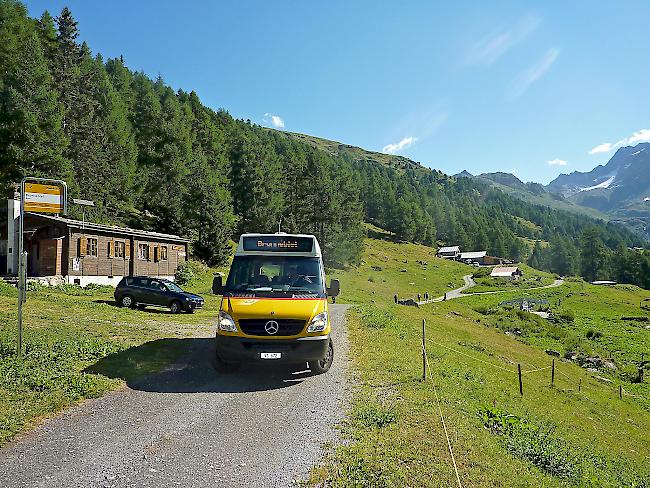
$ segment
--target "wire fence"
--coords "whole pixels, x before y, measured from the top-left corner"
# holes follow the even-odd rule
[[[569,375],[556,366],[555,358],[551,359],[551,365],[543,367],[532,367],[534,369],[522,370],[521,363],[517,363],[517,369],[507,367],[475,356],[459,350],[455,348],[426,337],[426,320],[422,319],[422,341],[421,348],[423,363],[423,373],[422,380],[431,382],[435,397],[439,414],[445,435],[449,452],[456,478],[459,488],[463,486],[450,439],[446,421],[441,408],[441,397],[436,384],[433,378],[431,369],[429,365],[427,345],[432,344],[458,355],[462,356],[495,369],[507,372],[518,376],[518,383],[520,395],[524,395],[523,386],[523,377],[526,376],[532,378],[538,373],[551,370],[550,386],[554,386],[555,382],[555,372],[561,374],[567,382],[575,382],[576,378]],[[625,396],[644,400],[646,398],[627,392],[620,383],[618,386],[618,393],[620,400]],[[577,378],[577,388],[578,392],[582,392],[582,378]],[[575,391],[575,388],[564,388],[558,390],[564,392]],[[588,378],[594,378],[590,376]]]
[[[570,376],[557,366],[555,358],[552,358],[552,364],[548,366],[524,370],[519,363],[517,369],[511,368],[488,361],[431,339],[426,339],[426,343],[435,345],[453,353],[473,360],[493,368],[511,373],[517,375],[521,374],[523,376],[548,370],[551,370],[551,385],[555,384],[555,373],[558,373],[564,377],[567,382],[575,382],[576,378]],[[614,389],[617,389],[620,399],[624,396],[643,400],[645,398],[627,391],[623,387],[621,383],[617,387],[612,385]],[[578,382],[577,387],[578,391],[582,391],[583,387],[582,382],[582,378],[578,378]],[[574,390],[574,388],[570,388],[563,391],[569,391]],[[585,378],[594,379],[592,375]],[[604,381],[606,380],[602,378],[595,378]],[[604,383],[602,386],[606,386]]]
[[[459,488],[463,488],[458,468],[452,446],[444,415],[442,411],[439,393],[432,376],[428,361],[428,356],[426,352],[426,347],[424,339],[422,351],[424,360],[423,364],[425,373],[425,379],[428,378],[431,383],[435,395],[438,411],[446,438],[447,444],[455,474],[457,483]],[[428,369],[428,376],[427,378],[426,372]],[[423,323],[423,331],[424,329],[424,321]]]

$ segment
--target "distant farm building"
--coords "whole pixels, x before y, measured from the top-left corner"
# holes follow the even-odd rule
[[[450,259],[469,264],[478,264],[482,266],[500,265],[507,264],[512,264],[512,261],[502,258],[492,256],[488,256],[486,251],[468,251],[462,252],[459,246],[440,247],[436,254],[437,257],[445,259]]]
[[[438,250],[437,255],[438,257],[448,259],[458,259],[460,255],[460,250],[459,246],[450,246],[446,247],[442,247]]]
[[[593,285],[608,286],[612,286],[617,284],[617,282],[616,281],[604,280],[597,280],[590,283]]]
[[[487,253],[486,251],[473,251],[471,252],[464,252],[460,253],[459,260],[467,264],[477,263],[481,265],[486,265],[485,260]]]
[[[502,278],[511,279],[515,280],[522,276],[523,274],[520,268],[515,266],[511,267],[499,267],[497,266],[492,269],[490,276],[494,278]]]

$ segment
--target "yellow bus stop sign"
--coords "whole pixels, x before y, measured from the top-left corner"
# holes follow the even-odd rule
[[[29,212],[48,213],[55,213],[60,214],[64,212],[64,192],[62,187],[56,185],[52,185],[36,183],[26,183],[24,197],[24,210]]]

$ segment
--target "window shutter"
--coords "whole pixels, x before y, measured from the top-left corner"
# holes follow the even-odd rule
[[[113,258],[115,254],[115,241],[111,241],[113,240],[109,241],[108,242],[108,258]]]
[[[79,248],[78,255],[81,256],[85,256],[87,253],[87,239],[84,235],[79,238]]]
[[[149,245],[149,252],[148,261],[152,261],[154,252],[154,246],[151,242]]]
[[[131,248],[129,240],[125,242],[124,255],[124,259],[126,260],[130,260],[130,252]]]

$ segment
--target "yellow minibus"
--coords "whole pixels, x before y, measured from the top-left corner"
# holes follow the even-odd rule
[[[213,292],[223,296],[218,317],[216,337],[216,362],[219,369],[230,370],[242,363],[259,362],[308,363],[312,373],[319,374],[326,372],[331,366],[334,355],[327,298],[339,295],[340,287],[338,280],[332,279],[329,287],[326,287],[322,253],[318,242],[314,235],[276,233],[278,234],[245,234],[241,236],[225,285],[221,276],[214,277]]]

